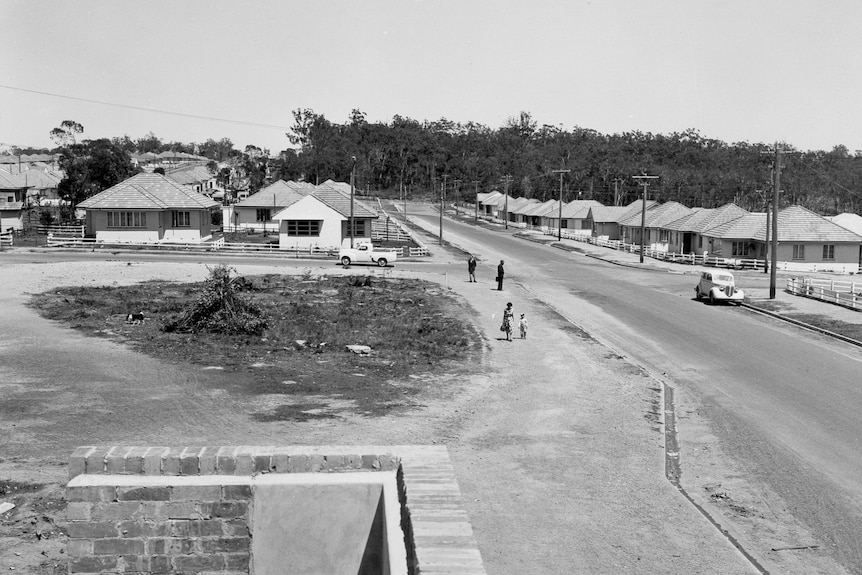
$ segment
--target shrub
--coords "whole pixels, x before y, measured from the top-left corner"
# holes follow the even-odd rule
[[[238,293],[247,282],[243,277],[231,277],[232,268],[224,264],[210,269],[210,277],[204,282],[203,290],[196,303],[176,320],[166,322],[164,330],[168,332],[193,332],[206,331],[215,333],[260,335],[267,328],[267,322],[261,309],[249,301],[239,296]]]

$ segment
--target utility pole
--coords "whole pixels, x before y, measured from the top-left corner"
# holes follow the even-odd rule
[[[766,226],[764,264],[764,273],[769,273],[770,267],[769,261],[770,257],[770,209],[771,203],[769,198],[766,198],[765,203]]]
[[[559,173],[560,179],[559,204],[559,214],[558,237],[558,241],[561,241],[562,217],[563,195],[563,175],[569,173],[570,173],[571,169],[558,169],[553,171],[553,173]]]
[[[460,184],[463,182],[459,179],[455,179],[457,180],[453,180],[453,185],[455,192],[455,206],[456,216],[459,215],[458,201],[461,197],[460,190]]]
[[[618,185],[623,182],[620,178],[616,178],[613,180],[614,184],[614,205],[618,207],[621,203],[620,199],[621,200],[618,188]]]
[[[439,224],[439,245],[443,246],[443,217],[445,197],[447,174],[443,174],[443,181],[441,191],[440,209]]]
[[[641,222],[640,243],[640,263],[644,264],[645,238],[645,222],[647,189],[651,180],[658,179],[659,176],[652,176],[643,174],[645,175],[633,176],[633,178],[643,185]]]
[[[781,158],[783,150],[781,145],[776,142],[773,172],[774,177],[773,190],[772,221],[772,246],[771,253],[772,259],[770,269],[770,299],[775,299],[776,295],[777,269],[778,235],[778,213],[780,186],[780,176],[782,167],[781,162]]]
[[[475,212],[474,223],[478,223],[478,211],[479,207],[478,206],[479,202],[478,197],[478,186],[480,182],[477,180],[472,181],[473,184],[474,182],[475,188]]]
[[[355,177],[356,157],[355,154],[352,158],[352,163],[350,185],[351,192],[350,199],[350,217],[349,221],[350,235],[350,248],[354,249],[354,236],[355,232],[354,217],[354,199]]]
[[[513,180],[512,175],[507,175],[500,179],[504,184],[505,188],[504,205],[504,215],[505,229],[508,230],[508,205],[509,185]]]

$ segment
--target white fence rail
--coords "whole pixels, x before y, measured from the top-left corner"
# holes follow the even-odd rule
[[[817,299],[862,312],[862,283],[827,279],[807,278],[789,278],[787,284],[787,291],[792,294]]]
[[[190,243],[170,242],[110,242],[98,241],[94,238],[60,237],[49,235],[47,245],[53,247],[75,247],[109,249],[138,249],[209,252],[242,253],[267,253],[275,255],[318,258],[337,257],[338,247],[296,246],[282,248],[276,243],[251,243],[227,242],[222,238],[209,242],[194,242]],[[419,257],[428,255],[427,249],[423,247],[411,247],[405,246],[400,249],[402,257]]]
[[[0,246],[14,246],[14,234],[11,232],[0,232]]]
[[[84,238],[85,234],[85,225],[39,225],[37,228],[37,233],[45,235],[52,234],[55,236],[76,237]]]

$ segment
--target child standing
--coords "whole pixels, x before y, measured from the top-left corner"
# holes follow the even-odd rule
[[[527,326],[528,328],[527,320],[524,313],[520,315],[519,326],[521,339],[525,339],[527,334]]]

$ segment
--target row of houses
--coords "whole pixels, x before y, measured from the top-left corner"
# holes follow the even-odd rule
[[[279,247],[283,249],[312,248],[326,249],[339,247],[345,238],[351,237],[350,221],[353,221],[353,238],[371,240],[371,222],[378,218],[378,212],[363,202],[354,200],[351,204],[349,185],[331,180],[317,186],[308,183],[277,181],[237,204],[225,207],[207,195],[162,174],[144,172],[136,175],[80,203],[77,207],[85,211],[85,234],[106,243],[125,242],[148,243],[165,242],[197,243],[211,240],[213,213],[223,209],[223,221],[230,227],[278,232]]]
[[[769,250],[768,218],[766,213],[752,213],[732,203],[716,208],[690,208],[676,202],[636,201],[626,206],[605,206],[593,200],[578,200],[561,204],[556,200],[541,202],[535,199],[511,198],[497,191],[478,195],[476,207],[477,214],[484,218],[508,223],[514,226],[541,230],[549,233],[565,230],[568,237],[581,235],[639,245],[660,252],[743,259],[765,259]],[[779,211],[777,261],[788,262],[787,269],[859,273],[862,269],[862,216],[854,214],[841,214],[832,218],[824,217],[795,204]]]

